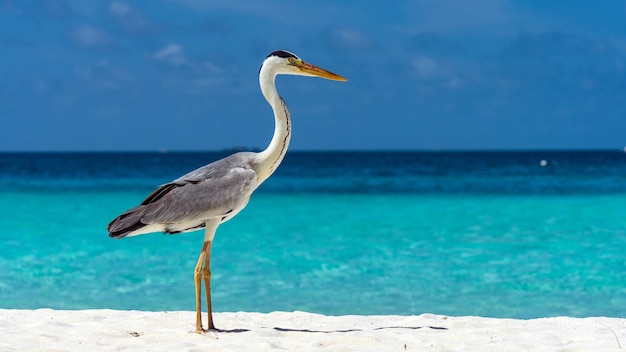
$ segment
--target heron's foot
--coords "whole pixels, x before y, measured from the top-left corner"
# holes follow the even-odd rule
[[[218,332],[222,331],[222,330],[215,328],[214,324],[210,323],[209,322],[209,326],[206,330],[203,326],[203,324],[197,324],[196,327],[195,333],[202,334],[209,332]]]
[[[217,338],[217,332],[221,332],[220,331],[219,329],[205,329],[201,327],[199,328],[198,328],[194,331],[193,332],[201,335],[210,336]]]

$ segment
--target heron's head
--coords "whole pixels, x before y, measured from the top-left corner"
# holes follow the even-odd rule
[[[261,70],[267,69],[276,74],[285,74],[305,76],[315,77],[319,77],[331,80],[342,81],[348,81],[345,78],[329,71],[305,62],[294,54],[283,50],[279,50],[268,55],[261,66]]]

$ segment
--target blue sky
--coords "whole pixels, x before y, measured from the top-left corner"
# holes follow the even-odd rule
[[[279,77],[277,84],[293,115],[292,150],[386,150],[624,148],[626,139],[626,1],[442,0],[373,1],[258,1],[154,0],[149,1],[31,0],[0,0],[0,129],[0,151],[69,150],[216,150],[240,146],[262,148],[268,144],[273,130],[272,112],[258,89],[258,68],[267,54],[280,48],[292,51],[304,59],[349,78],[346,83],[299,77]]]

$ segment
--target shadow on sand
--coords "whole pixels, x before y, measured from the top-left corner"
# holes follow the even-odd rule
[[[363,331],[367,331],[363,329],[357,329],[335,330],[320,330],[298,329],[284,328],[278,327],[274,327],[275,330],[283,332],[295,332],[318,333],[341,333]],[[391,326],[389,327],[379,327],[371,330],[371,331],[391,329],[410,329],[415,330],[425,328],[436,330],[449,330],[445,327],[427,326],[417,326],[413,327],[407,326]]]

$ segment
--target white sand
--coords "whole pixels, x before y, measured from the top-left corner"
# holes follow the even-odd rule
[[[218,328],[231,331],[199,335],[191,332],[194,328],[195,312],[149,312],[102,310],[64,311],[46,309],[32,310],[0,310],[0,351],[192,351],[317,351],[321,350],[330,351],[615,351],[626,350],[626,319],[608,318],[571,318],[565,317],[523,320],[470,317],[450,317],[428,314],[417,316],[327,316],[300,312],[248,313],[216,313],[214,317]]]

